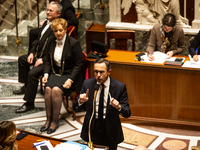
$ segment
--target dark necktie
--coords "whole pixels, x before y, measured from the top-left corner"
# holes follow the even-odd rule
[[[104,84],[103,83],[101,84],[102,88],[100,95],[99,105],[98,112],[98,129],[100,133],[102,130],[103,115],[104,101]]]

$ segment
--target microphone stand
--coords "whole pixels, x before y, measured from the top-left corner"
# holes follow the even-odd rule
[[[94,115],[95,105],[95,101],[98,89],[99,89],[99,84],[96,84],[95,87],[95,89],[93,101],[93,109],[91,117],[89,122],[88,131],[89,136],[88,134],[89,138],[88,147],[93,150],[94,149],[93,144],[93,142],[91,140],[91,122]]]

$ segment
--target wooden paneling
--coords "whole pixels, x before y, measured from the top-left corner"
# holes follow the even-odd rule
[[[145,118],[150,120],[159,121],[159,119],[166,122],[168,120],[175,123],[188,124],[192,124],[200,126],[200,82],[200,70],[196,69],[177,67],[153,64],[141,63],[135,60],[135,56],[136,52],[125,52],[110,50],[107,58],[111,63],[112,72],[111,77],[120,81],[126,84],[132,116],[132,117],[137,116],[136,117],[144,119]],[[93,68],[93,60],[89,60],[91,65],[90,66],[90,76],[93,76],[92,70]],[[120,60],[120,55],[122,57]]]
[[[50,142],[54,148],[57,144],[63,143],[61,142],[65,142],[65,140],[56,139],[42,135],[29,132],[28,131],[28,135],[22,139],[20,140],[16,140],[16,141],[18,144],[18,149],[21,150],[28,150],[32,149],[33,150],[37,150],[37,148],[36,147],[32,147],[33,145],[33,143],[37,143],[37,140],[42,139],[50,141]],[[19,130],[17,131],[23,131],[21,130],[17,129]],[[27,132],[26,130],[25,132]]]

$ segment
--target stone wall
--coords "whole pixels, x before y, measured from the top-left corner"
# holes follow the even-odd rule
[[[105,7],[104,9],[100,9],[99,6],[100,5],[99,0],[90,0],[90,3],[89,1],[88,5],[81,6],[80,10],[81,10],[83,15],[79,18],[78,35],[78,40],[80,41],[82,48],[83,51],[86,51],[86,41],[85,36],[87,27],[93,22],[95,24],[107,24],[109,20],[109,0],[103,0],[104,7]],[[74,3],[73,3],[77,12],[77,0],[75,0]],[[83,3],[84,3],[84,0],[79,0]]]
[[[1,1],[0,6],[0,31],[4,29],[11,29],[15,27],[16,20],[15,17],[15,0],[3,0],[5,1]],[[37,14],[37,1],[35,0],[17,0],[16,3],[17,1],[16,7],[17,5],[17,19],[19,23],[23,20],[31,20],[35,18]],[[46,5],[46,1],[42,0],[39,0],[39,9],[40,11],[45,9]]]

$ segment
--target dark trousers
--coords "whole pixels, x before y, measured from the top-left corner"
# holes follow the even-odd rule
[[[98,125],[97,121],[98,122],[96,118],[95,121],[95,122],[93,131],[91,137],[93,143],[99,145],[108,146],[109,148],[109,150],[117,150],[117,144],[113,144],[109,143],[110,139],[108,139],[107,132],[105,126],[105,120],[103,120],[103,123],[102,130],[100,133],[98,130]]]
[[[36,67],[34,67],[31,69],[30,70],[30,66],[32,66],[35,64],[29,64],[27,61],[28,54],[27,54],[19,57],[18,61],[19,75],[19,82],[24,83],[25,83],[26,86],[24,98],[23,99],[28,102],[34,102],[36,96],[38,84],[38,80],[41,75],[43,75],[43,69],[44,65],[43,64]]]
[[[32,47],[32,44],[37,38],[39,34],[40,30],[39,28],[34,28],[36,29],[31,29],[29,33],[29,51],[28,49],[29,53]]]

